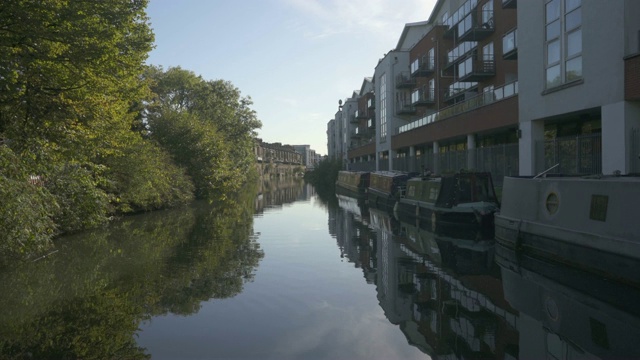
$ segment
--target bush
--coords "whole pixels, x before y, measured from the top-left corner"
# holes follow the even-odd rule
[[[96,173],[100,168],[94,165],[87,168],[83,167],[78,164],[64,165],[56,170],[46,182],[46,187],[54,197],[58,206],[54,219],[62,232],[72,232],[99,226],[107,222],[110,208],[107,194],[101,189],[96,186],[100,178]]]
[[[0,146],[0,200],[0,251],[2,255],[14,257],[25,257],[42,252],[51,246],[51,238],[56,232],[56,227],[52,219],[53,212],[56,205],[54,199],[44,187],[29,182],[29,172],[17,156],[7,146]]]

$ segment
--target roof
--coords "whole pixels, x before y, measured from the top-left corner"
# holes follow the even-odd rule
[[[402,45],[406,39],[408,35],[410,30],[419,27],[424,27],[426,28],[429,23],[428,21],[420,21],[422,22],[406,23],[405,25],[402,33],[398,41],[398,43],[395,49],[395,50],[400,51],[402,51]]]
[[[437,21],[437,19],[436,17],[440,10],[443,5],[447,0],[438,0],[435,5],[432,11],[430,16],[427,21],[430,23],[435,25]]]

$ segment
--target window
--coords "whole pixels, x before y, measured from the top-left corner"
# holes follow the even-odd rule
[[[414,90],[411,95],[411,103],[413,104],[417,103],[420,99],[420,91],[418,90]]]
[[[483,26],[487,26],[489,28],[493,28],[493,2],[494,1],[490,0],[482,6],[482,24]]]
[[[428,85],[428,91],[427,98],[432,101],[436,100],[435,99],[435,81],[434,79],[430,79]]]
[[[386,73],[381,76],[380,85],[381,83],[380,92],[380,138],[385,139],[387,135],[387,119],[386,108],[387,88],[387,84]]]
[[[545,7],[545,52],[546,56],[545,61],[545,80],[547,89],[555,87],[582,78],[582,35],[581,0],[551,0],[546,2]]]
[[[483,47],[482,52],[482,58],[484,62],[493,62],[494,58],[494,46],[493,42],[491,42]]]
[[[419,59],[416,59],[411,63],[410,68],[411,74],[414,74],[417,70],[418,72],[419,66]]]
[[[517,49],[517,41],[516,30],[514,30],[506,34],[503,38],[503,55],[508,53]]]
[[[428,52],[427,59],[428,65],[428,69],[434,69],[435,63],[435,61],[434,48],[431,48]]]

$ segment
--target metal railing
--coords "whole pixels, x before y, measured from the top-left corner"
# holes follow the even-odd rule
[[[601,134],[590,134],[544,140],[536,142],[536,158],[540,159],[536,165],[536,173],[546,170],[556,164],[560,165],[549,172],[555,174],[581,174],[586,175],[602,173],[602,147]]]
[[[443,109],[438,112],[430,114],[422,118],[397,128],[396,134],[399,134],[428,124],[432,122],[442,120],[469,111],[509,98],[518,94],[518,80],[497,88],[492,91],[480,93],[469,99]]]
[[[515,144],[504,144],[486,147],[456,151],[451,151],[436,154],[430,153],[424,154],[417,156],[407,156],[394,159],[393,164],[393,170],[412,172],[421,172],[425,170],[440,173],[456,172],[463,169],[487,172],[491,172],[493,181],[496,186],[502,186],[504,176],[513,176],[518,175],[519,169],[519,146],[516,142]],[[470,163],[473,168],[469,169]],[[472,158],[473,162],[469,161]]]

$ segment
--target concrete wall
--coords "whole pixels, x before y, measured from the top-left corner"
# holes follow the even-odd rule
[[[529,121],[579,110],[593,108],[623,100],[624,67],[623,60],[625,48],[624,35],[624,1],[582,0],[582,43],[583,83],[561,90],[545,94],[545,34],[544,13],[545,3],[541,1],[518,1],[518,67],[520,90],[519,117],[521,122]]]
[[[638,126],[637,104],[625,102],[625,69],[624,58],[638,37],[637,30],[640,26],[640,2],[632,0],[613,1],[583,0],[581,8],[582,16],[582,80],[550,89],[545,89],[545,3],[537,1],[518,1],[518,62],[519,84],[519,118],[522,135],[520,142],[520,175],[532,175],[536,172],[535,143],[544,137],[544,121],[561,120],[572,113],[591,109],[593,113],[601,115],[602,137],[602,172],[608,175],[616,170],[625,173],[629,172],[631,143],[628,135],[631,128]]]

